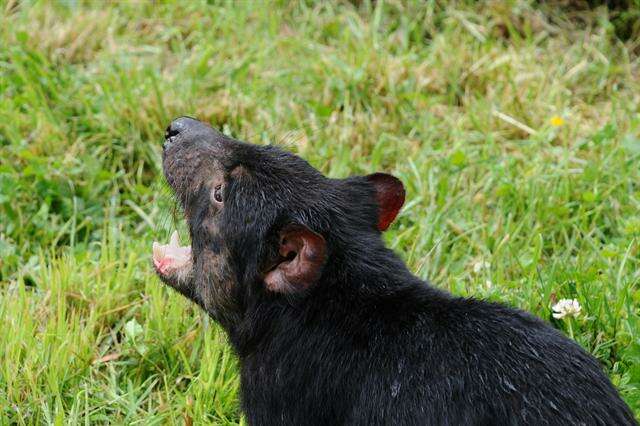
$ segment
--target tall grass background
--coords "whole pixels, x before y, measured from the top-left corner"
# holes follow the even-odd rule
[[[191,114],[235,137],[259,144],[276,143],[301,155],[333,178],[384,170],[401,178],[408,192],[406,205],[385,238],[418,275],[456,294],[498,301],[530,311],[549,321],[597,357],[634,412],[640,413],[640,175],[640,41],[638,3],[618,11],[572,2],[495,1],[487,2],[180,2],[37,2],[2,0],[0,10],[0,424],[187,423],[242,424],[238,400],[237,364],[222,332],[195,307],[160,284],[150,266],[151,241],[167,239],[172,230],[185,228],[161,174],[162,131],[173,117]],[[550,308],[560,298],[576,298],[583,307],[578,319],[553,320]]]

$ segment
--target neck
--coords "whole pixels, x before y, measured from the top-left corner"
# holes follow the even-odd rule
[[[380,237],[376,239],[361,239],[357,242],[351,241],[343,246],[336,244],[337,248],[326,263],[321,280],[305,294],[285,296],[268,292],[261,288],[252,296],[240,321],[232,327],[226,327],[233,345],[241,358],[249,355],[266,340],[279,333],[291,333],[293,328],[302,326],[301,318],[305,315],[313,315],[314,321],[333,321],[341,316],[366,315],[377,315],[369,308],[375,306],[394,305],[399,301],[410,301],[416,302],[435,291],[424,282],[412,275],[403,262],[395,253],[385,247]],[[409,308],[416,303],[403,303],[403,309]]]
[[[408,285],[413,285],[421,281],[410,272],[401,258],[393,251],[385,247],[380,237],[376,239],[372,238],[355,243],[351,242],[347,249],[341,251],[343,254],[336,264],[334,275],[338,285],[345,285],[354,290],[362,289],[374,293],[378,290],[382,289],[386,292],[404,288]]]

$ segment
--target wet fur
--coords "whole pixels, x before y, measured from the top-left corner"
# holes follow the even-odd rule
[[[170,149],[165,152],[165,174],[181,200],[189,221],[194,259],[194,291],[181,291],[209,312],[226,330],[241,364],[242,408],[251,425],[401,424],[484,425],[592,424],[623,425],[637,424],[595,358],[541,320],[520,311],[484,301],[454,297],[413,276],[397,255],[385,247],[376,226],[378,211],[373,188],[366,178],[328,179],[298,157],[274,147],[255,146],[235,141],[218,133],[201,130],[203,134],[184,141],[173,155],[204,158],[214,151],[226,183],[224,209],[215,213],[211,211],[202,167],[175,160]],[[265,271],[277,255],[278,231],[290,223],[303,224],[326,239],[327,257],[319,282],[307,289],[291,294],[270,293],[263,282]],[[215,232],[206,229],[215,221]]]

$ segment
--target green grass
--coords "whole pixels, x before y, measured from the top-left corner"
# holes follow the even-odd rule
[[[443,4],[392,1],[313,4],[226,2],[212,6],[199,2],[90,4],[1,1],[0,9],[0,424],[189,423],[239,424],[237,365],[221,331],[193,306],[161,285],[150,268],[151,241],[166,239],[174,227],[183,227],[161,177],[160,151],[163,129],[172,118],[185,114],[202,118],[236,137],[259,143],[277,143],[299,153],[328,175],[337,177],[383,170],[400,176],[409,191],[406,206],[385,238],[417,274],[458,295],[483,297],[517,306],[547,319],[597,357],[634,411],[640,415],[640,96],[640,45],[636,34],[625,43],[615,39],[616,27],[605,9],[575,12],[524,1]],[[559,298],[578,298],[584,315],[569,321],[552,320],[549,307]],[[550,124],[555,115],[565,120],[561,127]],[[474,273],[477,262],[491,265]]]

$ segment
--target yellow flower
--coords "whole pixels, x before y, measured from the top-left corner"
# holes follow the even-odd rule
[[[555,127],[559,127],[563,125],[564,125],[565,122],[563,118],[559,116],[555,115],[557,116],[552,116],[550,120],[550,124]]]

